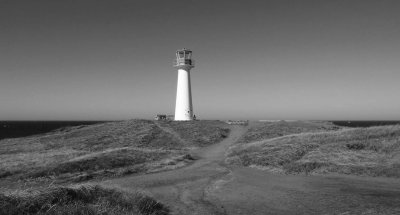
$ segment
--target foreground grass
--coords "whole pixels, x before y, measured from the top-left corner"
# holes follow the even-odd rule
[[[296,134],[245,144],[239,145],[231,149],[227,161],[232,164],[256,167],[280,173],[299,173],[314,174],[335,173],[357,175],[377,176],[396,177],[400,177],[400,125],[393,126],[383,126],[364,128],[345,129],[336,131],[316,132]]]
[[[93,215],[102,214],[119,215],[130,214],[160,215],[169,214],[169,210],[164,205],[149,197],[139,192],[133,193],[124,192],[114,189],[105,188],[97,185],[81,185],[72,187],[50,187],[50,188],[19,191],[6,194],[0,192],[0,214],[14,215],[35,214],[60,215]]]
[[[216,121],[172,122],[158,122],[147,120],[131,120],[125,121],[104,123],[92,125],[63,128],[49,133],[22,138],[0,140],[0,179],[6,179],[11,181],[22,180],[31,180],[52,181],[56,180],[77,182],[99,177],[119,176],[127,174],[148,172],[179,167],[191,161],[190,149],[213,144],[220,141],[227,136],[229,131],[224,123]]]

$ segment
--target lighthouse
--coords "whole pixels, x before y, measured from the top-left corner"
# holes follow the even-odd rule
[[[191,90],[190,71],[194,66],[194,60],[191,59],[192,55],[192,51],[184,48],[180,50],[176,51],[176,59],[174,63],[174,67],[178,68],[178,74],[177,89],[176,98],[175,115],[174,117],[175,121],[184,121],[193,120],[193,110]]]

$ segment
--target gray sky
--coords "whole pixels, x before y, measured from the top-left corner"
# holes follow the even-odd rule
[[[36,1],[0,0],[0,120],[90,120],[151,118],[157,113],[174,114],[177,73],[172,64],[176,50],[184,47],[192,50],[196,65],[191,74],[194,111],[200,119],[381,119],[400,120],[400,1],[374,0],[315,0],[237,1],[195,0],[191,1],[159,0],[92,0]]]

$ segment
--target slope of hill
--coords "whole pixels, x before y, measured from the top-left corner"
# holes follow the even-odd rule
[[[360,128],[344,129],[336,131],[314,132],[295,134],[289,135],[241,145],[231,148],[227,161],[232,164],[256,167],[280,173],[301,173],[314,174],[333,173],[375,176],[400,177],[400,125],[382,126],[366,128]]]
[[[253,122],[250,128],[237,142],[244,143],[248,143],[261,140],[283,136],[291,134],[301,133],[306,132],[319,131],[338,130],[340,127],[334,125],[333,123],[324,121],[283,121],[266,122]]]
[[[156,122],[148,120],[128,120],[130,121],[111,122],[99,124],[62,128],[49,133],[22,138],[0,140],[0,178],[17,179],[53,179],[78,181],[85,180],[95,177],[114,176],[155,171],[182,166],[191,161],[191,157],[188,153],[190,149],[219,142],[228,134],[229,130],[223,122],[213,121],[178,122]]]

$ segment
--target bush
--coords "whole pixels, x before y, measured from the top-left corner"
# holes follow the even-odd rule
[[[39,214],[48,214],[53,215],[64,214],[62,215],[73,214],[92,215],[99,214],[147,214],[145,215],[156,214],[160,215],[169,214],[169,210],[164,205],[149,197],[139,193],[131,194],[121,192],[114,189],[104,188],[97,185],[85,185],[76,187],[55,187],[38,190],[21,191],[13,194],[0,194],[0,214],[18,215]]]
[[[348,149],[353,150],[360,150],[365,149],[366,146],[362,143],[357,143],[358,142],[354,143],[347,143],[346,146]]]

